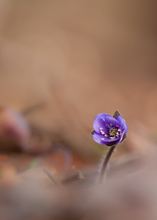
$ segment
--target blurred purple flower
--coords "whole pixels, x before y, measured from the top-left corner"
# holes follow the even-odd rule
[[[127,125],[125,121],[120,114],[116,111],[114,115],[113,116],[109,114],[103,113],[97,115],[94,121],[93,126],[94,129],[92,133],[94,141],[100,144],[111,146],[115,145],[123,141],[126,136],[128,129]]]

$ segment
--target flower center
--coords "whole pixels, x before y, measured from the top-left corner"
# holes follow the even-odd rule
[[[105,137],[109,138],[113,139],[111,138],[116,138],[120,136],[121,131],[119,127],[110,127],[108,131],[105,132],[103,128],[100,128],[100,131],[101,135],[105,136]]]
[[[116,128],[111,128],[109,131],[109,136],[112,137],[118,137],[120,134],[120,129]]]

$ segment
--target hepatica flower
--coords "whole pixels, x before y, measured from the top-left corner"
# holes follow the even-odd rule
[[[116,111],[113,116],[109,114],[105,113],[98,114],[95,119],[93,125],[94,130],[93,131],[92,133],[94,141],[100,144],[110,146],[116,145],[121,142],[123,141],[126,136],[128,129],[127,125],[125,121],[121,115]]]

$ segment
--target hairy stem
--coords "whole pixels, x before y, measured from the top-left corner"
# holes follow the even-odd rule
[[[117,145],[114,145],[110,147],[106,155],[105,153],[105,156],[103,156],[101,165],[100,170],[99,182],[101,183],[103,180],[104,175],[109,161],[114,150],[116,146]]]

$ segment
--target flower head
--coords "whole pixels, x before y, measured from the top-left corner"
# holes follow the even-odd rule
[[[123,141],[126,136],[128,129],[127,125],[125,121],[120,114],[116,111],[114,115],[113,116],[109,114],[103,113],[97,115],[94,121],[93,126],[94,129],[92,133],[94,141],[100,144],[103,144],[109,146],[115,145]]]

